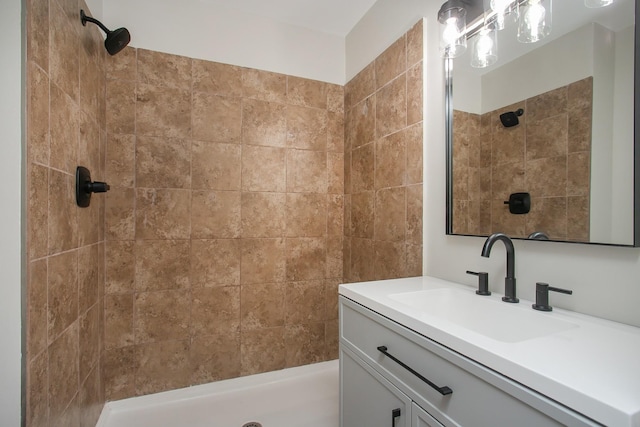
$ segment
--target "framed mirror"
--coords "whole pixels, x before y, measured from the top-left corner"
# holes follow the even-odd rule
[[[481,0],[463,0],[479,9],[479,16],[467,16],[475,30],[468,32],[466,53],[453,59],[445,59],[446,95],[447,191],[447,234],[481,236],[502,232],[513,238],[640,247],[639,167],[635,138],[638,106],[634,88],[638,71],[638,42],[635,27],[638,0],[615,0],[609,7],[587,8],[584,0],[554,0],[553,5],[553,25],[549,35],[536,43],[517,42],[517,11],[505,16],[505,28],[497,33],[497,62],[484,68],[472,68],[471,59],[480,29],[485,22]]]

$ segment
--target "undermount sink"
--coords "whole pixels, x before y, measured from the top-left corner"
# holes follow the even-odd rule
[[[442,318],[459,326],[498,341],[513,343],[549,335],[578,327],[576,324],[552,317],[547,313],[542,313],[524,309],[518,306],[476,295],[472,293],[457,289],[445,288],[433,289],[387,295],[391,299],[407,306],[424,312],[431,316]]]

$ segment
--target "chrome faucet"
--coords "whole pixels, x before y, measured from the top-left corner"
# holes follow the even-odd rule
[[[489,258],[491,250],[495,242],[499,240],[505,244],[507,261],[505,283],[505,294],[502,298],[503,301],[511,303],[518,303],[519,300],[516,296],[515,262],[515,250],[511,239],[506,235],[502,233],[494,233],[488,237],[483,246],[481,256]]]

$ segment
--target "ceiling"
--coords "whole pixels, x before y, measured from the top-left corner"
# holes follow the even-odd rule
[[[307,28],[317,31],[345,37],[377,0],[197,0],[203,3],[210,4],[270,18],[277,21]]]

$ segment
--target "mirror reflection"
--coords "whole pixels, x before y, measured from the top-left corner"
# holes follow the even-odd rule
[[[477,69],[478,54],[475,46],[484,35],[481,30],[468,40],[468,51],[452,60],[447,80],[451,106],[451,150],[448,201],[448,234],[477,235],[482,237],[499,231],[516,238],[629,245],[634,245],[634,170],[634,27],[635,1],[617,0],[605,8],[586,8],[583,0],[553,2],[553,25],[547,37],[535,43],[518,43],[518,10],[508,10],[504,17],[504,29],[495,33],[496,63]]]

